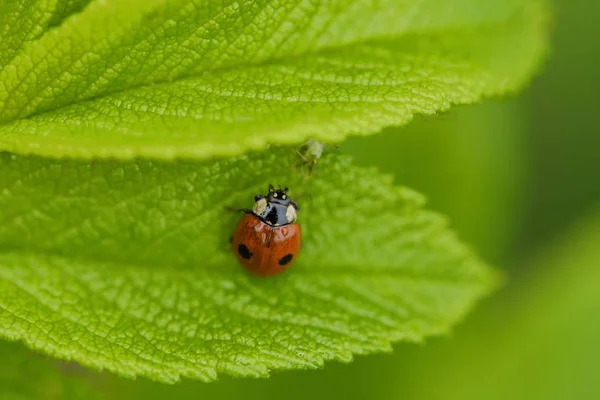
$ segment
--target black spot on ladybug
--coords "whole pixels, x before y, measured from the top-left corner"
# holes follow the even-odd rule
[[[278,221],[278,215],[276,207],[272,207],[266,216],[265,215],[265,220],[272,225],[276,225]]]
[[[292,254],[287,254],[278,261],[279,265],[281,265],[283,266],[287,264],[292,260],[293,256]]]
[[[250,259],[253,255],[253,254],[248,248],[245,244],[240,244],[238,247],[238,252],[242,258],[246,259]]]

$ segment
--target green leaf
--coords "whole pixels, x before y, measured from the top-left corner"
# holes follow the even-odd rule
[[[19,51],[28,43],[38,38],[50,28],[61,23],[69,15],[82,9],[90,0],[27,0],[23,1],[13,0],[5,0],[0,3],[0,48],[0,71],[14,59]]]
[[[0,335],[62,359],[75,360],[86,366],[109,370],[128,377],[141,375],[165,382],[174,382],[182,376],[211,381],[221,372],[236,376],[265,377],[271,370],[321,367],[326,360],[350,361],[353,355],[391,350],[390,343],[399,340],[419,341],[427,336],[447,332],[495,282],[495,274],[459,243],[442,218],[422,208],[422,198],[408,189],[392,186],[391,177],[353,166],[348,159],[333,153],[322,158],[315,175],[307,182],[294,166],[297,157],[292,149],[271,149],[268,154],[256,154],[208,163],[163,163],[142,160],[125,164],[109,161],[60,161],[4,154],[0,160],[0,294]],[[282,276],[264,280],[247,275],[230,252],[228,240],[240,215],[223,210],[225,206],[247,207],[269,182],[287,184],[300,196],[304,246],[296,265]]]
[[[0,22],[4,44],[0,50],[0,149],[51,156],[106,157],[150,156],[164,158],[179,156],[203,158],[215,155],[231,155],[263,147],[268,143],[296,143],[309,136],[324,140],[340,140],[350,134],[370,134],[385,126],[406,124],[415,113],[431,114],[457,103],[472,103],[482,98],[519,88],[528,80],[545,50],[546,23],[545,3],[540,0],[445,1],[341,0],[322,2],[291,0],[274,4],[270,1],[114,0],[74,2],[39,1],[30,7],[21,7],[13,1],[8,2],[9,13]],[[57,11],[70,17],[53,18]]]

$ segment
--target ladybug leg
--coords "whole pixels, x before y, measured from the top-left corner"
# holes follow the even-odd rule
[[[222,243],[223,248],[222,246],[223,251],[230,251],[230,248],[231,250],[233,244],[234,238],[233,236],[230,236],[228,239],[227,243]]]
[[[225,210],[229,212],[233,212],[240,213],[238,212],[248,213],[252,213],[252,210],[245,208],[237,208],[229,206],[224,206]]]

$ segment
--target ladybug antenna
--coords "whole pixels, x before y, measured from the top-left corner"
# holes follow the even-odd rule
[[[275,190],[272,184],[269,184],[268,187],[268,192],[271,193],[275,191]]]
[[[288,187],[285,187],[284,189],[284,193],[286,193],[287,194],[289,190]]]

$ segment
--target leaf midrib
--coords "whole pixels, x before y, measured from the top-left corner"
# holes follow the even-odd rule
[[[317,276],[370,277],[383,279],[388,276],[408,282],[417,283],[424,283],[432,285],[479,288],[486,279],[481,277],[475,277],[451,279],[434,275],[426,275],[421,272],[417,273],[395,268],[368,267],[362,268],[353,268],[351,263],[340,262],[341,267],[335,267],[320,268]],[[13,255],[17,257],[36,258],[45,258],[76,261],[107,266],[111,265],[117,267],[128,267],[140,270],[149,268],[154,269],[160,268],[160,264],[145,264],[140,261],[126,263],[104,258],[100,259],[96,257],[81,255],[74,256],[55,251],[41,250],[31,251],[19,246],[0,246],[0,257],[9,257]],[[201,269],[205,275],[230,279],[235,275],[244,271],[232,271],[224,274],[222,265],[212,264]],[[191,272],[191,267],[181,265],[169,268],[169,274],[182,274]],[[296,269],[293,273],[302,276],[316,275],[314,271]],[[233,257],[231,264],[235,264]],[[359,267],[364,264],[355,264]]]
[[[285,325],[292,325],[304,328],[310,327],[311,328],[324,331],[330,334],[335,334],[342,335],[353,341],[361,342],[364,346],[373,345],[380,341],[391,342],[397,336],[389,331],[384,334],[377,334],[370,336],[367,340],[361,335],[355,335],[349,331],[336,328],[336,323],[328,324],[326,320],[320,320],[318,324],[310,323],[299,323],[292,320],[277,318],[273,319],[265,316],[264,320],[273,323],[279,323]],[[37,294],[30,291],[27,287],[19,284],[19,280],[3,277],[2,279],[7,281],[18,289],[25,292],[30,296],[38,303],[47,307],[42,300]],[[227,303],[215,302],[211,298],[205,297],[206,301],[218,307],[224,307],[230,312],[245,318],[250,316],[241,311],[229,306]],[[104,340],[109,340],[105,337],[100,335],[94,331],[89,330],[87,326],[82,324],[77,320],[67,314],[60,312],[61,317],[81,327],[87,332]],[[129,313],[127,309],[120,306],[112,300],[104,298],[105,301],[121,311],[124,314],[131,318],[147,323],[149,322],[137,316]],[[85,282],[81,280],[75,275],[67,271],[63,271],[71,278],[77,281],[91,295],[98,295]],[[135,353],[119,344],[111,341],[114,344],[149,362],[156,363],[142,355]],[[373,320],[385,326],[389,329],[398,329],[398,326],[391,326],[384,322],[384,321]],[[412,308],[411,313],[411,319],[417,318],[414,314],[420,314]],[[24,319],[4,307],[1,307],[19,319]],[[368,317],[360,313],[358,317],[371,319],[374,317]],[[28,320],[24,320],[36,326],[43,331],[37,324]],[[195,362],[182,357],[182,360],[196,364]],[[395,313],[397,317],[403,320],[407,318]],[[146,341],[151,342],[151,338],[143,336]],[[417,315],[419,320],[426,317],[423,315]],[[381,308],[381,304],[372,304],[377,308]],[[93,351],[83,346],[84,349],[93,353]],[[182,313],[174,308],[175,313],[181,314]],[[261,320],[252,314],[251,318]],[[155,349],[166,355],[162,349]],[[165,307],[159,303],[158,306],[162,308]],[[403,334],[408,340],[410,336]],[[345,310],[349,312],[352,310],[346,308]],[[220,342],[224,339],[216,339]],[[59,257],[64,260],[66,257]],[[44,332],[47,336],[49,332]],[[52,312],[57,310],[50,309]],[[108,328],[114,328],[109,325]]]

